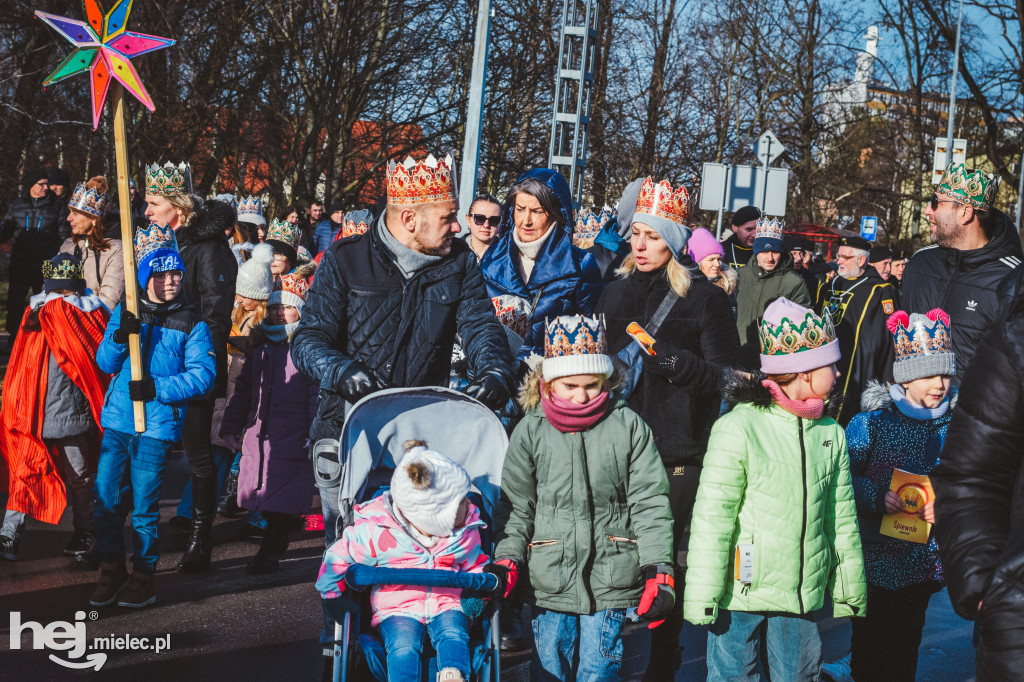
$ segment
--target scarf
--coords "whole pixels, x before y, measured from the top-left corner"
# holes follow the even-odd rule
[[[536,258],[544,244],[550,237],[553,233],[555,229],[559,229],[557,224],[550,227],[541,237],[531,242],[521,242],[514,227],[512,235],[513,240],[520,253],[520,261],[526,283],[528,282],[534,268]]]
[[[401,243],[388,229],[385,221],[386,213],[381,215],[377,225],[378,234],[389,251],[393,254],[396,264],[404,279],[408,280],[418,271],[441,260],[443,256],[436,256],[415,251]]]
[[[287,341],[298,325],[298,322],[281,325],[272,325],[265,322],[261,324],[264,333],[269,340],[276,342]]]
[[[775,403],[788,412],[798,417],[806,419],[817,419],[823,416],[824,410],[824,400],[817,398],[813,398],[801,401],[789,398],[777,383],[766,378],[760,383],[769,390]]]
[[[555,429],[563,433],[568,433],[588,430],[596,424],[608,411],[610,393],[606,389],[587,403],[580,404],[561,398],[553,393],[546,395],[543,380],[541,384],[542,408],[547,419]]]
[[[940,418],[945,414],[949,406],[950,402],[948,394],[941,404],[934,408],[929,408],[922,406],[914,405],[906,396],[905,390],[900,384],[893,384],[889,390],[890,395],[899,411],[907,417],[920,421],[928,421]]]

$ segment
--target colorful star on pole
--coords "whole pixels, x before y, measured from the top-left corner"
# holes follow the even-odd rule
[[[112,77],[152,112],[155,107],[138,74],[130,62],[130,58],[171,46],[176,42],[167,38],[125,31],[134,0],[117,0],[111,10],[104,15],[99,0],[83,0],[87,22],[39,11],[34,13],[73,44],[75,49],[44,82],[46,86],[87,70],[91,73],[91,95],[94,129],[98,128],[100,117]]]

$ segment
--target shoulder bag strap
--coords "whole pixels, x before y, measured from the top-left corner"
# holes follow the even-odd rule
[[[647,325],[645,329],[650,336],[654,337],[670,310],[673,306],[678,298],[676,293],[670,289]]]

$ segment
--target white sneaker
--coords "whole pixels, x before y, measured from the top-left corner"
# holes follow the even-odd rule
[[[458,669],[449,667],[441,670],[437,676],[437,682],[463,682],[464,678]]]
[[[824,663],[822,670],[823,674],[834,682],[854,682],[851,671],[851,655],[849,654],[844,657],[831,663]]]

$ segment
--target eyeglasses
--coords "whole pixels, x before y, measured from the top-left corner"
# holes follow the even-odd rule
[[[933,194],[933,195],[929,203],[931,210],[935,211],[940,203],[949,203],[960,204],[960,202],[948,199],[940,199],[937,194]]]
[[[290,260],[285,254],[275,253],[272,259],[276,262],[284,262]]]
[[[179,270],[175,270],[173,271],[157,272],[150,275],[155,279],[159,279],[165,281],[180,281],[183,277],[183,272]]]
[[[501,220],[501,216],[487,216],[480,214],[473,214],[470,216],[475,224],[480,227],[486,223],[491,227],[498,227]]]

